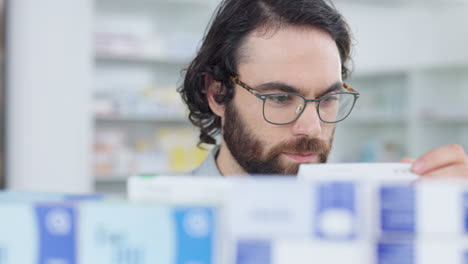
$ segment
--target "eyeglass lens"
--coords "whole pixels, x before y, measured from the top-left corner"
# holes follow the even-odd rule
[[[301,113],[304,111],[306,102],[304,98],[298,95],[284,93],[286,94],[276,94],[268,96],[264,102],[263,110],[265,119],[271,123],[280,124],[289,123],[296,120]],[[355,98],[353,94],[347,93],[337,93],[323,96],[317,108],[319,116],[322,121],[331,123],[340,121],[347,117],[352,110]]]

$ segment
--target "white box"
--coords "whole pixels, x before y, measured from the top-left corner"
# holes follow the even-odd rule
[[[127,193],[129,201],[160,203],[165,204],[220,205],[224,204],[228,193],[233,183],[225,178],[217,177],[204,177],[182,176],[155,176],[151,177],[137,176],[132,176],[127,183]]]
[[[215,209],[207,207],[176,207],[123,203],[85,204],[80,210],[79,241],[80,257],[78,263],[85,264],[98,263],[102,264],[127,263],[152,264],[179,264],[187,263],[214,264],[216,256],[214,251],[217,243],[217,217]]]
[[[399,181],[410,182],[418,179],[419,176],[411,172],[411,164],[403,163],[345,163],[335,164],[330,163],[326,164],[301,164],[297,177],[301,180],[315,180],[338,179],[344,179],[360,181]]]
[[[234,257],[229,264],[304,264],[315,263],[338,264],[348,263],[357,264],[458,264],[468,262],[468,241],[456,239],[440,240],[401,240],[385,241],[365,240],[343,241],[322,241],[302,239],[281,239],[270,240],[254,239],[237,241],[236,246],[236,252]]]
[[[211,264],[217,263],[215,254],[218,236],[217,213],[215,209],[208,207],[181,207],[159,206],[125,203],[90,202],[84,203],[57,203],[35,204],[18,202],[9,204],[5,203],[0,203],[0,258],[1,264],[21,264],[44,263],[77,264],[114,264],[118,263],[127,264],[181,264],[188,263]]]
[[[217,221],[218,229],[217,234],[218,242],[216,248],[217,253],[215,263],[224,263],[229,251],[227,241],[224,239],[227,219],[225,215],[225,205],[232,187],[232,181],[225,178],[217,177],[204,177],[182,176],[175,175],[171,176],[155,176],[134,176],[129,179],[127,183],[127,191],[128,199],[131,201],[149,204],[195,206],[206,206],[215,207],[217,212]]]
[[[442,239],[446,237],[453,237],[460,238],[467,237],[468,233],[468,181],[452,180],[430,180],[422,181],[416,185],[410,186],[406,185],[382,185],[379,190],[377,207],[375,211],[377,216],[376,220],[379,224],[378,228],[381,233],[406,236],[411,235],[424,238],[433,238]]]
[[[350,181],[328,181],[313,183],[296,181],[292,178],[265,178],[237,181],[233,186],[226,210],[226,218],[229,219],[226,239],[230,242],[231,254],[235,241],[252,238],[265,240],[279,238],[328,240],[346,241],[366,237],[366,212],[359,204],[359,186]]]

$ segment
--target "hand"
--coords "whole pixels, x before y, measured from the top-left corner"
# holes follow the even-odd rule
[[[412,163],[412,171],[417,174],[425,178],[430,177],[468,177],[468,157],[463,148],[459,145],[448,145],[437,148],[425,154],[413,162],[410,158],[404,158],[401,162]]]

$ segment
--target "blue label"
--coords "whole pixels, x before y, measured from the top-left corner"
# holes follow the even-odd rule
[[[236,264],[268,264],[272,263],[271,255],[272,255],[271,249],[271,245],[269,241],[259,240],[245,240],[243,241],[238,241],[237,245],[236,258]]]
[[[69,264],[76,264],[76,244],[75,240],[76,236],[76,213],[73,207],[65,205],[37,205],[35,210],[39,233],[39,259],[38,264],[48,264],[52,263]]]
[[[356,196],[355,185],[350,182],[333,182],[329,183],[324,183],[317,185],[317,201],[314,220],[314,231],[316,237],[324,239],[332,239],[349,240],[357,238],[357,227],[358,217],[356,207]]]
[[[468,264],[468,252],[464,252],[463,256],[463,260],[462,263],[464,264]]]
[[[468,192],[465,192],[463,195],[463,204],[464,210],[463,208],[464,214],[464,229],[465,233],[468,233]]]
[[[381,210],[380,214],[381,228],[381,232],[401,232],[414,234],[415,230],[415,190],[413,187],[405,186],[389,186],[380,188],[380,200]]]
[[[203,264],[209,264],[213,263],[213,251],[215,227],[215,213],[214,209],[208,208],[192,208],[188,209],[178,209],[174,210],[174,213],[177,230],[177,250],[176,252],[177,264],[188,264],[192,263]]]
[[[377,264],[411,264],[415,263],[415,255],[414,244],[411,242],[406,242],[392,243],[380,242],[377,246]]]

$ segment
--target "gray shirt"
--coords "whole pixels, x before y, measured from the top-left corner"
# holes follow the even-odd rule
[[[222,176],[222,175],[219,170],[216,163],[216,157],[219,151],[219,146],[215,146],[210,152],[206,159],[201,163],[199,167],[196,168],[188,173],[186,174],[193,176],[211,176],[218,177]]]

